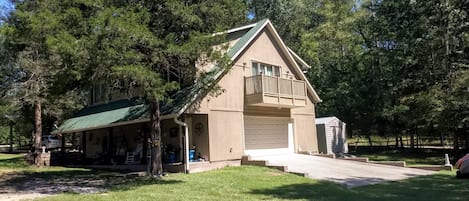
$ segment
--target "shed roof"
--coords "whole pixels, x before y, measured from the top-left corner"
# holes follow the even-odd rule
[[[332,117],[324,117],[316,118],[316,124],[326,124],[334,120],[336,120],[341,121],[341,120],[334,116],[330,116]]]

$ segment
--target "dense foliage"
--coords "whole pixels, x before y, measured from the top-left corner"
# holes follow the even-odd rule
[[[337,116],[347,123],[350,134],[365,136],[378,135],[395,138],[396,146],[402,146],[401,137],[406,135],[416,139],[420,136],[453,137],[457,148],[463,142],[469,149],[469,49],[468,0],[305,0],[189,1],[169,0],[147,1],[108,1],[104,0],[26,1],[13,1],[15,7],[7,6],[11,13],[1,12],[6,18],[2,19],[0,55],[1,65],[0,85],[2,113],[18,115],[18,131],[27,136],[36,128],[36,135],[41,135],[40,124],[45,126],[45,133],[52,129],[53,123],[66,118],[68,114],[86,103],[86,94],[93,85],[107,79],[107,84],[119,90],[127,90],[134,87],[144,88],[143,99],[152,105],[152,116],[158,121],[158,102],[166,100],[170,91],[191,84],[195,78],[193,64],[200,55],[210,55],[217,59],[223,58],[209,47],[219,39],[206,37],[212,33],[245,24],[248,11],[252,21],[269,18],[287,44],[312,66],[308,73],[309,79],[324,101],[317,105],[317,116]],[[154,124],[155,144],[158,139],[158,125]],[[44,122],[38,121],[38,106]],[[8,126],[8,121],[1,120],[2,126]]]
[[[277,1],[253,1],[253,11],[258,19],[267,17],[272,19],[289,46],[299,47],[299,53],[312,67],[308,76],[324,102],[317,105],[317,116],[337,116],[347,122],[350,133],[365,136],[375,135],[396,136],[396,146],[401,135],[423,136],[453,136],[457,147],[457,138],[463,138],[467,142],[469,127],[469,35],[468,16],[469,0],[422,1],[418,0],[366,1],[343,0],[291,1],[275,0]],[[298,8],[290,13],[288,8]]]

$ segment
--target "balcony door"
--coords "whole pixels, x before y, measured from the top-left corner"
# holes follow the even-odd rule
[[[262,74],[266,76],[279,77],[280,77],[281,73],[281,67],[273,65],[257,62],[252,62],[252,74],[253,76]]]

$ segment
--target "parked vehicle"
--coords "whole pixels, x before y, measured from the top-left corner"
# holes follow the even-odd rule
[[[457,173],[457,178],[469,178],[469,153],[457,161],[455,165],[458,170]]]
[[[49,135],[45,135],[47,136],[42,136],[41,142],[42,140],[42,145],[46,147],[46,149],[52,149],[61,148],[61,141],[57,136]]]

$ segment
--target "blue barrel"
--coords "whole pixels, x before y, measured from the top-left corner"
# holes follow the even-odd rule
[[[189,152],[189,161],[192,162],[194,161],[195,155],[195,149],[190,149]]]
[[[173,152],[171,152],[169,153],[168,162],[172,163],[176,162],[176,154]]]

